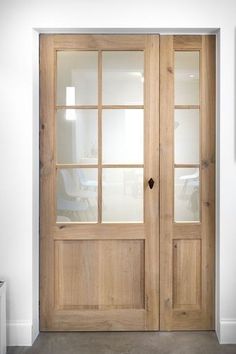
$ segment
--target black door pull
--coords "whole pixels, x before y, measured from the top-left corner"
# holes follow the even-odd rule
[[[148,184],[151,190],[153,187],[155,182],[154,181],[151,177],[148,182]]]

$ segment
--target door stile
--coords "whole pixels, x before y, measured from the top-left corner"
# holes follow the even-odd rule
[[[145,250],[146,268],[145,274],[146,286],[146,328],[152,330],[159,330],[159,268],[157,263],[159,258],[159,99],[158,101],[159,93],[159,36],[147,36],[148,43],[145,57],[146,61],[146,76],[149,80],[146,86],[145,95],[145,107],[146,105],[145,117],[146,121],[145,126],[145,149],[146,153],[145,157],[148,163],[146,163],[145,178],[146,197],[145,202],[147,230],[146,237],[148,240]],[[148,184],[148,180],[152,177],[155,182],[153,189],[149,189]]]
[[[173,148],[172,144],[173,138],[173,107],[174,103],[173,90],[173,40],[172,36],[165,36],[160,38],[160,50],[161,54],[160,61],[160,330],[166,330],[171,328],[171,321],[170,317],[172,302],[171,295],[173,291],[172,288],[172,266],[171,257],[172,243],[173,195]]]
[[[55,157],[54,152],[54,103],[55,99],[54,76],[54,68],[55,64],[54,60],[53,39],[49,38],[41,37],[40,44],[40,125],[40,256],[40,323],[45,323],[40,329],[50,326],[52,320],[51,313],[51,309],[54,304],[54,293],[52,294],[51,284],[53,284],[54,274],[54,243],[52,237],[52,226],[54,223],[54,203],[55,199],[54,194],[54,161]],[[47,210],[46,205],[50,206],[50,210]]]

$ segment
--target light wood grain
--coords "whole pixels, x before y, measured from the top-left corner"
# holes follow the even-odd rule
[[[200,163],[195,164],[197,163],[190,164],[192,163],[185,164],[177,163],[179,164],[174,164],[174,167],[177,168],[198,168],[200,167]]]
[[[54,290],[51,286],[54,276],[54,263],[53,240],[51,236],[51,229],[54,222],[54,178],[55,174],[54,163],[54,125],[53,121],[54,113],[54,54],[51,38],[40,37],[40,96],[41,100],[40,111],[40,254],[44,256],[40,258],[40,324],[46,326],[50,326],[52,319],[51,309],[53,306]],[[48,208],[45,207],[47,204]]]
[[[198,50],[201,48],[202,42],[202,37],[199,35],[176,35],[174,36],[173,37],[173,44],[174,50]]]
[[[104,109],[144,109],[144,105],[102,105],[101,103],[101,108]],[[75,105],[71,106],[61,105],[57,105],[56,108],[57,110],[64,109],[96,109],[99,107],[96,105]]]
[[[193,223],[191,222],[187,223],[183,223],[179,222],[180,223],[174,223],[173,228],[174,239],[187,239],[191,238],[192,239],[196,239],[201,238],[201,230],[202,226],[200,222]]]
[[[159,108],[158,102],[159,86],[158,74],[159,68],[159,45],[158,36],[108,35],[42,35],[40,41],[41,105],[41,122],[42,126],[41,151],[42,177],[41,182],[41,257],[40,271],[41,293],[40,328],[45,331],[96,330],[151,330],[159,328],[159,294],[158,271],[159,213],[158,162]],[[69,108],[98,109],[98,163],[93,165],[67,164],[55,164],[55,111],[69,107],[55,105],[55,58],[57,50],[95,50],[99,52],[98,73],[98,106],[70,106]],[[102,109],[144,109],[145,121],[145,163],[137,167],[144,167],[145,175],[144,199],[145,203],[145,223],[102,223],[102,197],[101,172],[103,167],[110,168],[125,167],[134,168],[138,165],[102,165],[102,128],[101,115]],[[102,71],[101,50],[143,50],[145,54],[145,93],[144,106],[102,106]],[[98,223],[56,223],[56,189],[55,178],[56,170],[60,168],[76,168],[74,167],[99,168],[98,187],[98,198],[99,214]],[[150,177],[154,178],[156,183],[152,192],[147,186],[147,182]]]
[[[173,309],[195,309],[199,310],[201,305],[201,240],[185,240],[174,240],[173,243]]]
[[[99,107],[96,105],[56,105],[56,109],[58,110],[73,109],[77,110],[82,109],[96,109]]]
[[[97,331],[99,327],[100,331],[124,331],[124,327],[128,331],[139,331],[143,330],[143,324],[145,321],[145,315],[146,311],[142,309],[121,309],[117,310],[80,310],[76,311],[68,310],[55,310],[53,320],[51,327],[53,331],[78,331],[78,323],[79,325],[79,331]]]
[[[69,239],[117,239],[145,239],[147,235],[147,230],[145,225],[141,223],[126,223],[128,224],[120,223],[101,223],[103,224],[96,223],[92,224],[82,223],[58,223],[53,226],[54,239],[66,240]]]
[[[174,192],[173,185],[173,128],[174,114],[173,110],[174,104],[174,87],[173,36],[162,36],[160,39],[160,122],[160,330],[170,330],[172,327],[172,318],[171,318],[173,306],[173,267],[172,242],[173,232],[172,228],[173,218],[173,196]]]
[[[57,241],[55,248],[56,255],[55,262],[55,266],[57,270],[56,277],[57,296],[56,307],[60,309],[71,309],[75,310],[86,309],[140,309],[144,308],[144,240],[119,240],[87,241]]]
[[[40,191],[40,322],[41,330],[61,331],[134,330],[159,330],[159,293],[160,295],[160,329],[165,330],[193,330],[213,329],[214,319],[214,219],[215,131],[215,36],[162,36],[160,42],[160,82],[159,78],[159,39],[157,35],[128,36],[124,35],[41,35],[40,40],[40,151],[41,174]],[[98,105],[91,108],[100,110],[99,127],[99,155],[98,164],[88,165],[55,165],[55,111],[66,106],[55,107],[55,50],[145,50],[145,94],[143,106],[103,106],[101,92],[101,59],[99,63],[100,77],[98,81],[99,95]],[[145,154],[144,177],[145,223],[118,223],[112,224],[92,223],[56,223],[55,173],[57,168],[86,167],[90,168],[137,167],[136,165],[102,165],[102,146],[101,109],[144,109]],[[173,118],[175,109],[201,109],[201,223],[174,223],[173,216],[174,191],[173,180],[174,167],[184,166],[174,165],[173,154]],[[200,105],[194,106],[184,105],[174,106],[174,50],[199,50],[201,59],[200,77],[201,87]],[[160,176],[159,173],[159,82],[161,99],[160,104]],[[99,209],[102,209],[101,176],[99,181]],[[154,188],[150,190],[147,182],[151,176],[155,180]],[[88,109],[92,106],[72,106],[68,108]],[[186,287],[186,280],[191,284],[191,288]],[[159,251],[159,228],[161,235]],[[159,253],[160,251],[160,274],[159,271]],[[103,218],[100,211],[99,222]]]
[[[143,50],[145,46],[146,35],[92,35],[88,34],[82,35],[71,35],[55,34],[57,35],[52,35],[55,49],[60,50],[67,50],[65,49],[74,50],[134,50]],[[42,36],[48,36],[47,34]]]
[[[97,125],[98,133],[98,223],[102,223],[102,154],[103,156],[102,148],[103,144],[102,143],[102,54],[101,50],[99,50],[98,55],[98,127]]]
[[[202,108],[201,113],[201,135],[202,139],[201,148],[201,175],[202,183],[201,187],[202,199],[202,268],[203,300],[203,310],[205,314],[205,323],[208,328],[214,329],[214,322],[215,304],[214,300],[215,272],[215,191],[215,135],[216,131],[215,126],[215,106],[216,88],[215,75],[216,71],[215,54],[215,36],[202,36],[202,43],[201,66],[201,104]]]
[[[147,240],[145,244],[145,286],[146,308],[146,329],[155,330],[159,329],[159,36],[155,35],[151,35],[146,38],[147,44],[147,49],[145,55],[145,78],[145,94],[144,98],[145,106],[145,122],[144,126],[145,138],[145,166],[144,170],[145,188],[145,208],[144,212],[147,234]],[[155,182],[153,189],[148,188],[148,181],[151,177]]]
[[[142,164],[100,164],[78,164],[72,163],[74,164],[56,164],[56,168],[98,168],[99,166],[105,168],[142,168],[145,166]]]
[[[188,109],[186,110],[191,109],[199,109],[200,107],[200,105],[175,105],[174,108],[177,109]]]
[[[161,193],[160,204],[161,214],[160,223],[161,227],[160,238],[160,329],[165,330],[209,330],[214,329],[214,227],[215,220],[214,210],[215,149],[215,36],[166,36],[161,38],[160,93],[160,140],[161,148],[160,163]],[[174,142],[173,113],[175,108],[174,101],[174,73],[173,64],[174,50],[198,50],[200,54],[200,118],[200,202],[201,218],[199,223],[175,223],[173,213],[174,194],[173,177],[173,171],[175,167],[190,167],[191,165],[185,165],[174,164]]]

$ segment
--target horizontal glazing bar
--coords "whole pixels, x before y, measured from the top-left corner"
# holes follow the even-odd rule
[[[174,108],[177,109],[200,109],[200,105],[175,105]]]
[[[65,169],[66,168],[98,168],[98,165],[96,164],[56,164],[56,168],[60,169],[61,168]]]
[[[97,164],[56,164],[56,168],[77,168],[97,168],[100,166]],[[102,164],[101,167],[104,168],[144,168],[144,164]]]
[[[144,109],[144,105],[102,105],[102,109]]]
[[[188,164],[174,164],[174,167],[177,168],[199,168],[200,166],[200,164],[199,163],[195,164],[191,164],[192,163]]]
[[[57,105],[56,108],[56,110],[67,109],[98,109],[98,106],[96,105],[69,105],[71,106],[65,105]],[[104,109],[144,109],[144,105],[102,105],[101,108]]]
[[[183,225],[181,224],[185,225],[187,224],[191,226],[201,225],[201,221],[174,221],[174,225]],[[198,236],[198,237],[194,235],[194,239],[198,239],[199,237],[199,239],[202,237]],[[177,238],[186,239],[184,238],[182,237],[184,236],[180,237],[176,237],[176,235],[174,239],[179,239]],[[187,239],[189,238],[185,238]]]
[[[99,107],[96,105],[57,105],[56,108],[57,110],[66,109],[96,109]]]
[[[144,166],[144,164],[102,164],[102,167],[105,168],[143,168]]]

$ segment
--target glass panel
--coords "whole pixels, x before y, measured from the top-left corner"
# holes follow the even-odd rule
[[[175,54],[175,105],[190,105],[199,104],[199,52],[195,52],[191,51],[187,52],[180,52],[176,51]]]
[[[144,61],[144,56],[142,51],[114,51],[110,52],[103,52],[103,104],[118,104],[122,105],[133,104],[143,104]]]
[[[178,110],[178,108],[175,112],[175,122],[174,126],[175,132],[175,163],[181,163],[185,164],[192,163],[199,163],[199,110]]]
[[[70,109],[66,110],[61,110],[57,112],[57,163],[73,163],[90,164],[97,163],[97,110],[77,110]]]
[[[98,53],[94,51],[57,51],[57,104],[62,105],[72,105],[79,104],[88,105],[90,104],[97,105],[98,69]]]
[[[86,169],[74,168],[70,169],[59,169],[57,173],[57,222],[97,222],[97,169],[90,168]]]
[[[175,171],[175,221],[180,222],[188,222],[192,221],[195,222],[200,220],[199,197],[199,168],[176,168]]]
[[[102,208],[103,222],[143,222],[143,168],[105,168],[103,171],[103,199]]]
[[[135,110],[128,109],[124,110],[103,110],[103,163],[143,163],[143,110]]]

